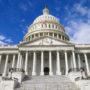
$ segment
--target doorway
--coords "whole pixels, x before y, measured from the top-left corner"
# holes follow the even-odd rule
[[[46,67],[44,69],[44,75],[49,75],[49,69],[50,68]]]

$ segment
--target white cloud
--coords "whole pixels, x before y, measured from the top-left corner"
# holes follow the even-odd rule
[[[90,45],[90,9],[88,7],[84,6],[83,6],[80,4],[75,4],[73,8],[73,10],[70,12],[69,13],[67,16],[67,20],[68,22],[65,28],[66,30],[66,31],[70,37],[72,42],[81,43],[89,43]],[[75,11],[73,15],[72,17],[72,12],[73,11]],[[77,18],[76,15],[80,17],[81,18]],[[84,16],[86,17],[81,17]]]
[[[73,35],[71,39],[73,42],[80,43],[90,43],[90,24],[84,22],[78,23],[77,21],[78,25],[77,23],[77,29],[73,29],[77,31],[73,34]]]
[[[9,44],[13,42],[12,39],[5,37],[7,36],[1,35],[0,36],[0,45],[5,45]]]
[[[1,35],[0,36],[0,40],[5,40],[5,36]]]
[[[83,15],[87,14],[88,8],[86,7],[84,7],[80,4],[75,4],[74,7],[75,9],[74,10],[79,13]]]
[[[74,10],[75,11],[83,16],[87,16],[85,17],[90,18],[90,8],[87,7],[82,5],[83,4],[75,4],[73,8]]]

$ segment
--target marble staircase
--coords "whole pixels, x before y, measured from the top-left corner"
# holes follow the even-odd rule
[[[79,90],[76,85],[72,82],[71,82],[69,78],[65,76],[31,76],[33,77],[29,77],[22,82],[20,86],[21,87],[19,87],[14,90]]]

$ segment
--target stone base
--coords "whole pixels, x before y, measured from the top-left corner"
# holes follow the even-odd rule
[[[41,72],[40,75],[43,76],[44,74],[44,72]]]
[[[53,72],[49,72],[49,75],[52,76],[53,74]]]
[[[25,75],[23,72],[13,72],[12,74],[12,78],[14,78],[18,79],[18,82],[21,83]]]
[[[90,80],[80,80],[76,82],[75,82],[77,86],[78,86],[80,90],[90,90]]]
[[[61,72],[58,72],[57,70],[56,75],[61,75]]]
[[[36,72],[32,72],[32,76],[36,76]]]
[[[90,72],[89,73],[88,71],[87,76],[90,77]]]
[[[0,90],[15,90],[13,89],[17,86],[18,82],[17,80],[2,80],[0,84]]]
[[[68,77],[72,80],[71,81],[75,82],[77,78],[80,78],[81,76],[81,72],[72,72],[68,73]]]

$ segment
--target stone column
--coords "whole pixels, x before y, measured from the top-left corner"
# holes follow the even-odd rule
[[[1,63],[2,55],[0,55],[0,65]]]
[[[65,51],[65,60],[66,72],[66,76],[68,74],[69,66],[68,67],[68,62],[67,51]]]
[[[42,50],[41,53],[41,71],[40,75],[44,75],[44,70],[43,72],[44,68],[44,54],[43,56],[44,52]]]
[[[57,69],[56,73],[57,75],[61,75],[60,62],[60,58],[59,54],[60,56],[59,51],[55,52],[57,53],[57,58],[56,65]]]
[[[19,65],[20,55],[20,51],[18,54],[17,66],[17,69],[19,69]]]
[[[26,52],[25,63],[25,75],[28,75],[28,52]]]
[[[88,54],[84,53],[85,62],[86,66],[87,74],[89,74],[89,66],[88,62],[87,55]]]
[[[23,59],[22,55],[20,55],[19,65],[19,69],[22,69],[22,65]]]
[[[79,70],[81,67],[81,63],[80,54],[78,54],[78,62]]]
[[[15,54],[13,54],[12,66],[13,69],[15,66]]]
[[[76,64],[75,53],[76,52],[72,51],[73,61],[74,69],[76,69]]]
[[[6,76],[7,72],[8,61],[9,55],[7,53],[6,58],[4,70],[3,75],[4,78]]]
[[[62,34],[61,36],[61,40],[63,40]]]
[[[49,51],[49,69],[50,67],[49,75],[53,75],[52,68],[52,58],[51,51]]]
[[[36,75],[36,52],[34,50],[33,55],[33,66],[32,75]]]
[[[59,35],[57,33],[57,37],[59,40]]]

